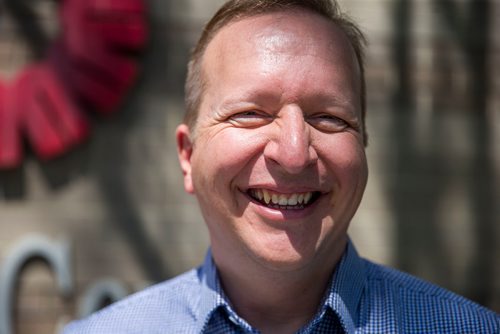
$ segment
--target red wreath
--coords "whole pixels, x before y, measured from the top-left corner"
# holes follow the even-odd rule
[[[66,152],[83,141],[88,137],[90,128],[83,105],[101,113],[108,114],[114,112],[136,78],[138,67],[136,55],[144,46],[147,34],[144,4],[142,0],[62,0],[59,9],[59,19],[62,33],[53,43],[46,58],[40,62],[26,66],[10,84],[0,82],[0,168],[13,168],[21,165],[23,154],[23,138],[27,139],[29,144],[40,159],[49,160]]]

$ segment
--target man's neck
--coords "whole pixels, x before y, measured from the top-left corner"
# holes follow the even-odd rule
[[[281,271],[260,267],[254,263],[236,268],[238,270],[230,270],[234,267],[219,267],[219,274],[223,288],[237,313],[255,328],[264,333],[294,333],[309,322],[317,312],[326,290],[335,267],[344,252],[344,246],[338,252],[318,265],[314,265],[294,271]]]

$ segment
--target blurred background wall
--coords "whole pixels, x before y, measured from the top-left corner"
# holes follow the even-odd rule
[[[500,33],[500,0],[343,0],[344,9],[360,22],[370,41],[367,56],[369,156],[370,179],[363,203],[351,226],[350,233],[362,255],[370,259],[396,267],[436,283],[500,312]],[[103,286],[113,286],[114,296],[132,292],[180,273],[200,263],[208,244],[207,234],[194,199],[184,193],[176,156],[173,131],[183,115],[183,87],[186,60],[202,26],[223,1],[219,0],[148,0],[149,42],[141,57],[141,75],[114,117],[91,116],[93,134],[85,144],[57,159],[42,163],[29,154],[19,168],[0,171],[0,270],[14,258],[25,240],[33,234],[54,245],[64,240],[68,246],[67,266],[70,270],[72,285],[66,294],[62,293],[55,270],[36,258],[27,262],[17,276],[11,309],[15,333],[54,333],[60,325],[83,314],[91,296],[100,296],[103,304],[113,299],[113,293],[98,293]],[[0,14],[0,66],[2,78],[6,80],[30,59],[30,49],[9,12],[3,8]],[[57,3],[39,0],[44,5],[37,17],[57,30]]]

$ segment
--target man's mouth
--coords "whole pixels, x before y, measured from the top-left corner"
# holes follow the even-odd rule
[[[303,209],[315,202],[319,198],[321,194],[320,192],[313,192],[291,193],[286,194],[270,191],[266,189],[254,189],[256,188],[247,190],[248,195],[255,201],[267,207],[275,209],[284,210],[298,210]]]

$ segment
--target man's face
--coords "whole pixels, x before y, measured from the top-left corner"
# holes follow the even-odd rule
[[[186,191],[195,194],[208,227],[214,258],[220,267],[252,262],[275,270],[293,270],[315,264],[320,265],[333,254],[339,254],[345,245],[347,227],[360,202],[367,179],[367,167],[363,143],[359,70],[352,50],[346,38],[338,28],[323,18],[311,13],[289,11],[247,18],[224,27],[209,44],[203,59],[203,69],[207,84],[199,112],[194,143],[186,125],[179,126],[177,133],[179,153]]]

